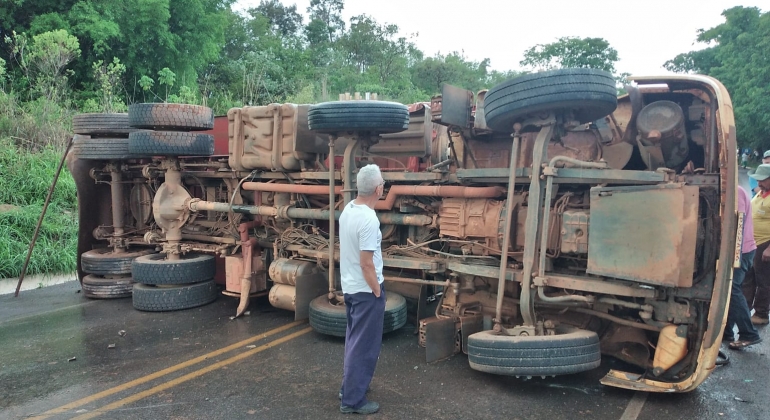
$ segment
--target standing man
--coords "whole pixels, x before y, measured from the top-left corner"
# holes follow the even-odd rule
[[[742,285],[747,273],[751,269],[756,249],[756,244],[753,235],[753,221],[750,209],[750,199],[746,190],[739,186],[737,191],[738,201],[739,226],[742,230],[742,238],[740,267],[734,269],[730,301],[726,326],[723,339],[729,342],[729,349],[742,349],[762,341],[757,330],[751,322],[751,314],[742,290]],[[738,328],[739,339],[735,341],[733,328],[736,324]]]
[[[758,183],[756,179],[749,177],[749,184],[752,196],[757,194],[759,191]],[[762,164],[770,164],[770,150],[768,150],[764,152],[762,159]]]
[[[341,285],[344,296],[347,319],[343,378],[340,411],[344,413],[371,414],[379,411],[379,403],[366,400],[366,392],[372,379],[380,352],[383,330],[386,297],[383,287],[383,264],[381,252],[381,239],[380,224],[374,209],[384,190],[384,182],[378,165],[370,164],[360,169],[357,175],[358,197],[346,205],[339,220]]]
[[[748,272],[743,287],[743,291],[750,309],[754,308],[755,312],[750,321],[755,325],[765,325],[769,323],[770,313],[770,164],[761,164],[751,176],[758,181],[759,191],[751,202],[755,241],[757,246],[756,254],[754,258],[754,268]]]

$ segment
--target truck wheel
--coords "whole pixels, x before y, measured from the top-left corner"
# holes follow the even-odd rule
[[[75,115],[72,122],[73,126],[73,131],[75,134],[88,135],[101,135],[115,137],[124,137],[137,130],[129,125],[128,113],[85,113]]]
[[[309,307],[309,322],[312,328],[321,334],[341,337],[345,337],[347,324],[346,311],[344,304],[331,304],[325,294],[311,301]],[[407,314],[406,301],[404,297],[396,293],[390,292],[386,292],[386,301],[383,330],[383,334],[397,330],[405,325],[407,318]]]
[[[536,376],[569,374],[581,372],[600,367],[601,357],[598,335],[594,332],[565,326],[559,326],[556,335],[544,336],[509,336],[495,335],[490,331],[484,331],[470,335],[468,339],[468,358],[471,369],[501,375],[517,375]]]
[[[138,104],[129,105],[128,116],[128,122],[131,127],[149,129],[172,130],[209,130],[214,128],[214,117],[212,109],[207,107],[195,105],[166,103],[142,103]]]
[[[214,256],[202,254],[195,254],[191,253],[180,256],[180,260],[167,260],[167,253],[147,255],[135,259],[132,264],[132,275],[135,282],[150,285],[170,285],[196,283],[212,279],[216,271],[216,265]]]
[[[76,134],[73,139],[72,152],[75,157],[86,160],[117,160],[128,159],[132,157],[129,152],[128,143],[128,138],[92,138],[89,136]]]
[[[101,276],[120,275],[131,274],[132,261],[138,257],[155,253],[154,249],[143,249],[130,252],[114,253],[111,248],[99,248],[87,251],[81,254],[81,267],[84,272]]]
[[[158,131],[139,131],[130,134],[128,146],[130,154],[135,157],[164,156],[211,156],[214,151],[214,139],[213,135],[190,132]]]
[[[217,296],[217,290],[214,280],[207,281],[188,285],[170,286],[164,286],[146,285],[138,283],[133,285],[133,305],[137,310],[154,312],[180,310],[187,309],[207,304],[215,300]]]
[[[134,281],[133,283],[131,276],[124,276],[111,278],[93,275],[87,275],[82,279],[81,286],[85,297],[95,299],[109,299],[131,297]]]
[[[484,109],[487,125],[497,132],[512,132],[514,123],[529,115],[543,112],[572,110],[576,119],[581,123],[593,121],[611,113],[617,108],[617,92],[614,79],[610,73],[601,70],[578,68],[574,69],[562,69],[530,74],[514,78],[495,86],[488,91],[484,99]]]
[[[333,133],[347,131],[365,131],[379,133],[394,133],[406,130],[409,124],[409,111],[405,105],[392,102],[376,101],[340,101],[336,102],[327,102],[310,106],[308,113],[308,125],[310,130],[323,133]]]

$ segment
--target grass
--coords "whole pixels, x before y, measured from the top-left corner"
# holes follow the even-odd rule
[[[24,260],[46,197],[61,158],[62,151],[51,145],[40,148],[36,151],[19,146],[9,138],[0,138],[0,278],[19,277]],[[78,230],[76,190],[74,181],[65,166],[61,173],[42,225],[27,271],[26,275],[49,273],[68,273],[74,271],[76,266],[77,234]]]

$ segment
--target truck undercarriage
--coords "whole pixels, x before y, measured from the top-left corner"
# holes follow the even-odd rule
[[[528,377],[575,373],[598,367],[603,353],[628,363],[628,372],[610,371],[601,382],[607,385],[658,392],[686,392],[698,386],[713,369],[725,321],[736,244],[736,148],[732,106],[725,88],[716,80],[702,76],[639,78],[618,98],[613,79],[601,71],[568,69],[522,76],[477,94],[449,86],[429,103],[405,105],[375,101],[343,101],[312,105],[278,104],[233,109],[216,123],[207,108],[172,104],[132,104],[128,116],[104,116],[105,124],[95,124],[92,116],[76,120],[75,150],[67,163],[78,185],[80,224],[78,272],[94,298],[132,295],[136,309],[155,311],[183,309],[212,301],[221,283],[224,294],[241,299],[236,316],[247,310],[251,296],[268,295],[271,305],[294,312],[322,334],[345,336],[345,312],[335,263],[340,258],[335,225],[343,205],[355,198],[356,168],[377,162],[386,181],[385,194],[375,207],[381,226],[387,296],[385,333],[399,328],[412,318],[429,362],[466,352],[472,368],[489,373]]]

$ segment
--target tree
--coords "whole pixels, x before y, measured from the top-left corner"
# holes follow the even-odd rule
[[[416,87],[430,94],[437,94],[441,92],[442,85],[446,83],[475,91],[485,87],[488,75],[489,59],[485,58],[480,62],[468,61],[463,54],[458,52],[453,52],[445,56],[440,54],[426,58],[416,63],[413,68],[413,82]]]
[[[196,82],[199,73],[207,70],[208,65],[219,58],[219,52],[225,43],[224,32],[227,27],[227,18],[234,0],[134,0],[125,2],[100,0],[13,0],[0,3],[0,36],[4,37],[14,31],[32,36],[56,30],[65,30],[76,37],[83,52],[82,57],[68,65],[68,70],[72,70],[72,85],[81,93],[77,100],[95,99],[94,92],[96,87],[91,76],[93,63],[98,61],[109,62],[117,56],[126,67],[126,77],[133,85],[142,75],[155,73],[166,66],[179,76],[178,87],[187,86],[197,90]],[[139,95],[139,87],[133,86],[133,93]],[[7,58],[4,51],[0,50],[0,58]]]
[[[120,99],[120,95],[123,90],[123,83],[122,78],[126,68],[116,56],[111,63],[105,63],[100,60],[96,62],[92,66],[95,80],[98,86],[97,91],[99,95],[99,112],[110,113],[121,112],[125,112],[127,108],[124,102]]]
[[[589,38],[563,37],[552,43],[535,45],[524,52],[524,59],[519,63],[536,71],[548,70],[560,68],[591,68],[603,70],[616,74],[615,63],[619,60],[617,51],[609,45],[607,41],[601,38]]]
[[[770,73],[770,57],[767,53],[770,49],[770,13],[762,13],[758,8],[737,6],[723,11],[725,22],[707,30],[699,29],[696,40],[707,45],[707,48],[680,54],[663,65],[669,70],[679,72],[700,73],[712,76],[721,81],[729,91],[733,102],[738,140],[742,147],[755,147],[763,149],[770,149]]]
[[[0,58],[0,92],[2,92],[5,90],[5,86],[6,68],[6,62],[4,59]]]
[[[14,34],[13,38],[5,39],[11,45],[11,49],[33,90],[50,101],[56,102],[63,97],[67,87],[67,75],[64,69],[71,61],[80,55],[80,47],[77,39],[64,30],[57,30],[33,36],[30,44],[26,36]]]
[[[494,70],[489,73],[486,82],[486,86],[490,88],[496,85],[513,78],[524,74],[520,71],[513,70],[505,71],[500,71]]]
[[[302,25],[302,16],[297,12],[296,5],[289,6],[285,6],[278,0],[262,0],[258,7],[248,11],[252,16],[257,13],[266,17],[274,33],[284,36],[292,36],[297,34]]]
[[[327,36],[328,43],[334,43],[337,39],[345,30],[345,24],[341,17],[341,13],[344,8],[344,0],[311,0],[307,10],[311,22],[316,21],[321,22],[316,24],[314,29],[322,28]]]

